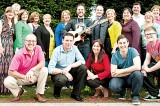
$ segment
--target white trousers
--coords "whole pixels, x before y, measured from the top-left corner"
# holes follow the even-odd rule
[[[13,96],[17,97],[15,96],[18,96],[18,94],[21,88],[20,87],[20,86],[25,85],[29,85],[34,83],[37,82],[37,84],[36,95],[37,93],[42,94],[44,94],[46,81],[47,81],[48,73],[48,69],[45,67],[41,68],[39,71],[35,71],[33,76],[31,80],[33,81],[31,83],[30,81],[23,79],[17,79],[11,76],[6,77],[4,81],[4,83],[5,87],[9,89],[13,95]]]

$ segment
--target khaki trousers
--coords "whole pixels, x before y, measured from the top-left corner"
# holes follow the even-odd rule
[[[11,76],[6,77],[4,81],[4,84],[6,88],[8,88],[15,97],[19,95],[18,94],[21,88],[20,87],[20,86],[25,85],[29,85],[34,83],[37,82],[36,95],[37,93],[41,94],[44,94],[45,86],[48,75],[48,69],[45,67],[41,68],[39,71],[35,71],[33,76],[31,80],[32,80],[32,82],[24,79],[17,79]]]

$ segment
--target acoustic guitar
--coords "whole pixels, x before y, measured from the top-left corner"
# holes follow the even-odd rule
[[[90,29],[96,26],[97,25],[102,24],[108,21],[108,19],[103,19],[94,24],[86,28],[85,30],[81,31],[70,31],[67,33],[71,33],[75,36],[74,43],[75,41],[74,45],[78,45],[83,42],[84,42],[84,37],[86,36],[85,31],[86,29]]]

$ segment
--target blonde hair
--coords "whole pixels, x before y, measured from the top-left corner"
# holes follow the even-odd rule
[[[48,17],[51,18],[53,17],[49,14],[45,14],[44,16],[43,14],[43,20],[44,18],[44,17]]]
[[[38,16],[39,18],[39,13],[37,12],[32,12],[29,18],[29,19],[31,23],[34,22],[34,17]],[[38,22],[39,24],[40,20],[40,18]]]
[[[5,9],[5,13],[12,12],[14,13],[14,9],[12,7],[8,7]]]
[[[114,9],[107,9],[106,11],[106,15],[107,17],[107,13],[110,11],[114,13],[115,17],[114,19],[116,19],[116,13]]]
[[[150,11],[148,11],[145,13],[145,17],[148,13],[152,18],[152,22],[154,22],[155,21],[153,13]]]
[[[17,7],[21,8],[20,4],[16,3],[15,3],[11,6],[13,7]]]
[[[64,22],[64,13],[67,13],[70,17],[71,19],[71,14],[69,10],[64,10],[63,12],[62,10],[61,17],[61,21]]]

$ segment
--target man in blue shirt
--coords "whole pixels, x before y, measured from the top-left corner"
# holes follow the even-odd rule
[[[128,39],[123,35],[120,35],[118,38],[117,42],[119,49],[112,55],[111,62],[111,74],[113,78],[111,80],[109,86],[111,90],[112,91],[120,94],[121,97],[118,99],[124,100],[125,98],[126,89],[127,87],[131,87],[131,91],[132,93],[131,95],[132,99],[132,103],[133,105],[137,104],[136,105],[140,104],[140,100],[139,102],[140,96],[140,92],[143,82],[143,77],[140,71],[141,67],[141,62],[139,54],[135,48],[129,47],[128,48],[129,43]]]
[[[49,68],[49,73],[52,74],[51,78],[54,84],[54,97],[56,98],[60,98],[60,92],[62,87],[66,85],[69,81],[73,81],[74,82],[73,89],[72,94],[71,92],[71,97],[78,101],[83,101],[83,99],[84,98],[80,97],[80,92],[83,88],[84,87],[84,83],[87,73],[87,69],[85,65],[85,61],[83,57],[76,46],[72,45],[74,44],[74,35],[70,33],[66,33],[63,37],[62,42],[63,44],[54,49],[52,56],[50,60],[48,68]]]

